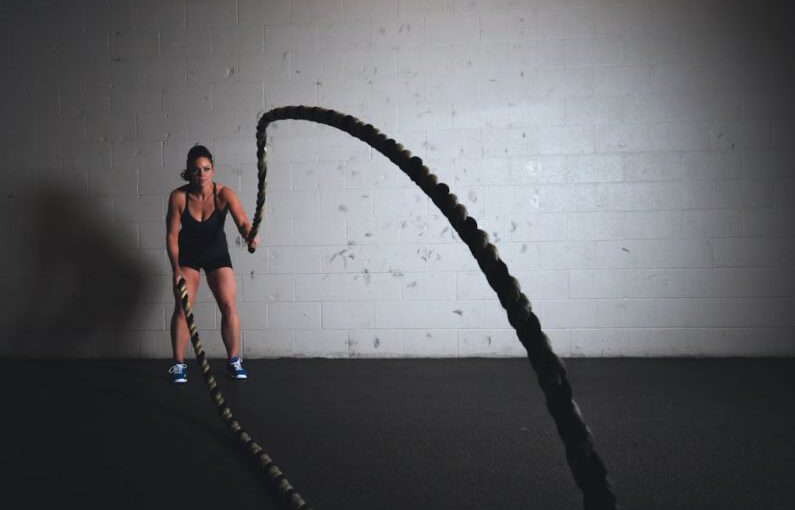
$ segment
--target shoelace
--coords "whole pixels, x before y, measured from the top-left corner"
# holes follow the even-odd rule
[[[237,359],[239,360],[231,361],[230,364],[236,371],[238,371],[242,370],[242,359]]]
[[[169,369],[169,373],[172,374],[182,373],[185,369],[185,365],[183,364],[175,364]]]

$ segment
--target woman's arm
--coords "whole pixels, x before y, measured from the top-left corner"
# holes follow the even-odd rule
[[[229,210],[241,236],[247,241],[248,236],[252,226],[248,219],[238,198],[232,189],[226,186],[220,192],[228,205]],[[256,247],[259,241],[259,236],[249,242],[249,247]]]
[[[179,212],[180,198],[185,194],[177,192],[180,190],[174,190],[169,197],[166,219],[166,246],[169,259],[175,279],[180,275],[179,256],[179,245],[178,240],[180,221],[180,210]]]

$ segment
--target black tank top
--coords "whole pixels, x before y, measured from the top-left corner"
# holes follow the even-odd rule
[[[228,247],[224,229],[224,225],[228,209],[220,210],[217,196],[215,183],[213,183],[214,210],[205,221],[198,221],[192,217],[189,211],[189,202],[190,196],[187,189],[185,190],[186,198],[185,208],[181,216],[181,227],[178,238],[180,252],[194,257],[212,258],[228,253]]]

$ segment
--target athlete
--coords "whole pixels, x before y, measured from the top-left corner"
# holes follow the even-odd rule
[[[175,292],[175,307],[171,322],[171,337],[174,364],[170,367],[169,372],[172,382],[178,384],[187,382],[187,366],[184,361],[185,349],[189,340],[189,333],[176,286],[180,278],[184,277],[190,304],[194,301],[200,278],[200,269],[204,270],[207,281],[222,314],[221,333],[227,353],[226,373],[233,379],[247,379],[247,371],[243,368],[240,353],[240,322],[236,305],[236,285],[224,229],[226,214],[230,212],[240,234],[246,240],[251,226],[235,193],[228,187],[214,182],[214,164],[212,155],[208,149],[201,145],[194,145],[187,154],[186,168],[181,177],[189,183],[172,191],[169,200],[166,222],[167,234],[166,243],[168,256],[172,267]],[[259,241],[258,237],[249,242],[249,247],[256,247]]]

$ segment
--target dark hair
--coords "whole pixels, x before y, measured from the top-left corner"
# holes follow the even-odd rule
[[[182,180],[190,181],[190,176],[195,160],[201,157],[207,158],[214,165],[213,157],[209,150],[205,146],[196,144],[192,147],[187,154],[186,163],[186,168],[181,173]]]

